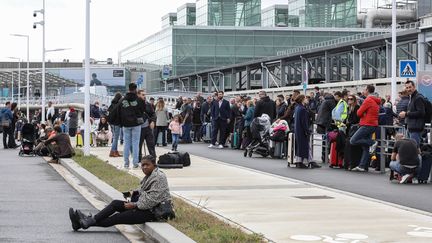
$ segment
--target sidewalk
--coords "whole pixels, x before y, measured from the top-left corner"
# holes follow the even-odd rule
[[[0,148],[0,225],[0,242],[120,242],[129,242],[116,228],[98,229],[97,228],[91,229],[87,232],[73,232],[68,213],[69,207],[78,208],[86,212],[94,212],[95,208],[80,194],[70,185],[41,157],[18,157],[19,149],[6,149]]]
[[[254,232],[263,234],[268,239],[275,242],[300,242],[304,241],[331,242],[432,242],[432,217],[418,213],[398,208],[382,203],[315,186],[305,183],[255,171],[196,156],[191,156],[192,166],[179,170],[165,170],[169,181],[171,192],[188,200],[205,207],[216,214]],[[108,158],[109,148],[91,148],[93,154],[119,168],[123,166],[123,158]],[[142,177],[142,172],[138,170],[130,170],[131,174]],[[157,148],[158,156],[169,151],[163,148]],[[187,145],[183,145],[183,149],[187,150]]]

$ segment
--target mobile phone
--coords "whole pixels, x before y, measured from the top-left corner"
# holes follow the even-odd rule
[[[122,192],[122,193],[124,197],[124,198],[128,198],[131,197],[131,193],[129,192]]]

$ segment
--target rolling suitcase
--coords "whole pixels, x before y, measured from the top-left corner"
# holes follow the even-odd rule
[[[271,141],[270,144],[270,154],[272,158],[275,158],[282,159],[285,157],[286,153],[286,149],[285,142],[281,142]]]
[[[295,137],[293,132],[289,132],[288,134],[288,138],[287,155],[288,167],[290,167],[290,165],[294,165],[295,163]]]
[[[205,130],[204,129],[203,137],[203,141],[207,143],[211,142],[211,133],[212,127],[211,123],[205,123],[203,126]]]
[[[336,142],[332,142],[331,144],[330,153],[330,162],[331,166],[336,167],[342,168],[343,166],[343,159],[339,154],[337,151],[336,147]]]
[[[431,171],[432,165],[432,153],[428,152],[424,152],[423,154],[422,152],[422,162],[420,171],[418,175],[417,176],[420,184],[421,183],[427,183],[429,179]]]

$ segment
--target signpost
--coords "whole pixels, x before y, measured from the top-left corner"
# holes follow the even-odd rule
[[[417,76],[417,61],[413,60],[400,60],[399,65],[400,72],[399,73],[400,78],[414,78],[414,80]]]
[[[170,74],[170,70],[169,66],[165,65],[166,66],[163,66],[162,74],[162,78],[163,80],[167,80],[169,78]]]
[[[422,95],[430,100],[432,100],[432,71],[420,71],[418,74],[417,83],[418,89],[419,91]]]
[[[305,96],[306,94],[306,92],[308,84],[308,62],[306,62],[303,79],[302,82],[303,89]]]

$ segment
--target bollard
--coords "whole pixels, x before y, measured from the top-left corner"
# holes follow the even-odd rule
[[[385,135],[386,130],[385,127],[381,126],[380,129],[381,129],[380,138],[380,143],[379,141],[380,149],[380,173],[385,173],[385,150],[386,146],[384,146],[385,140]]]

